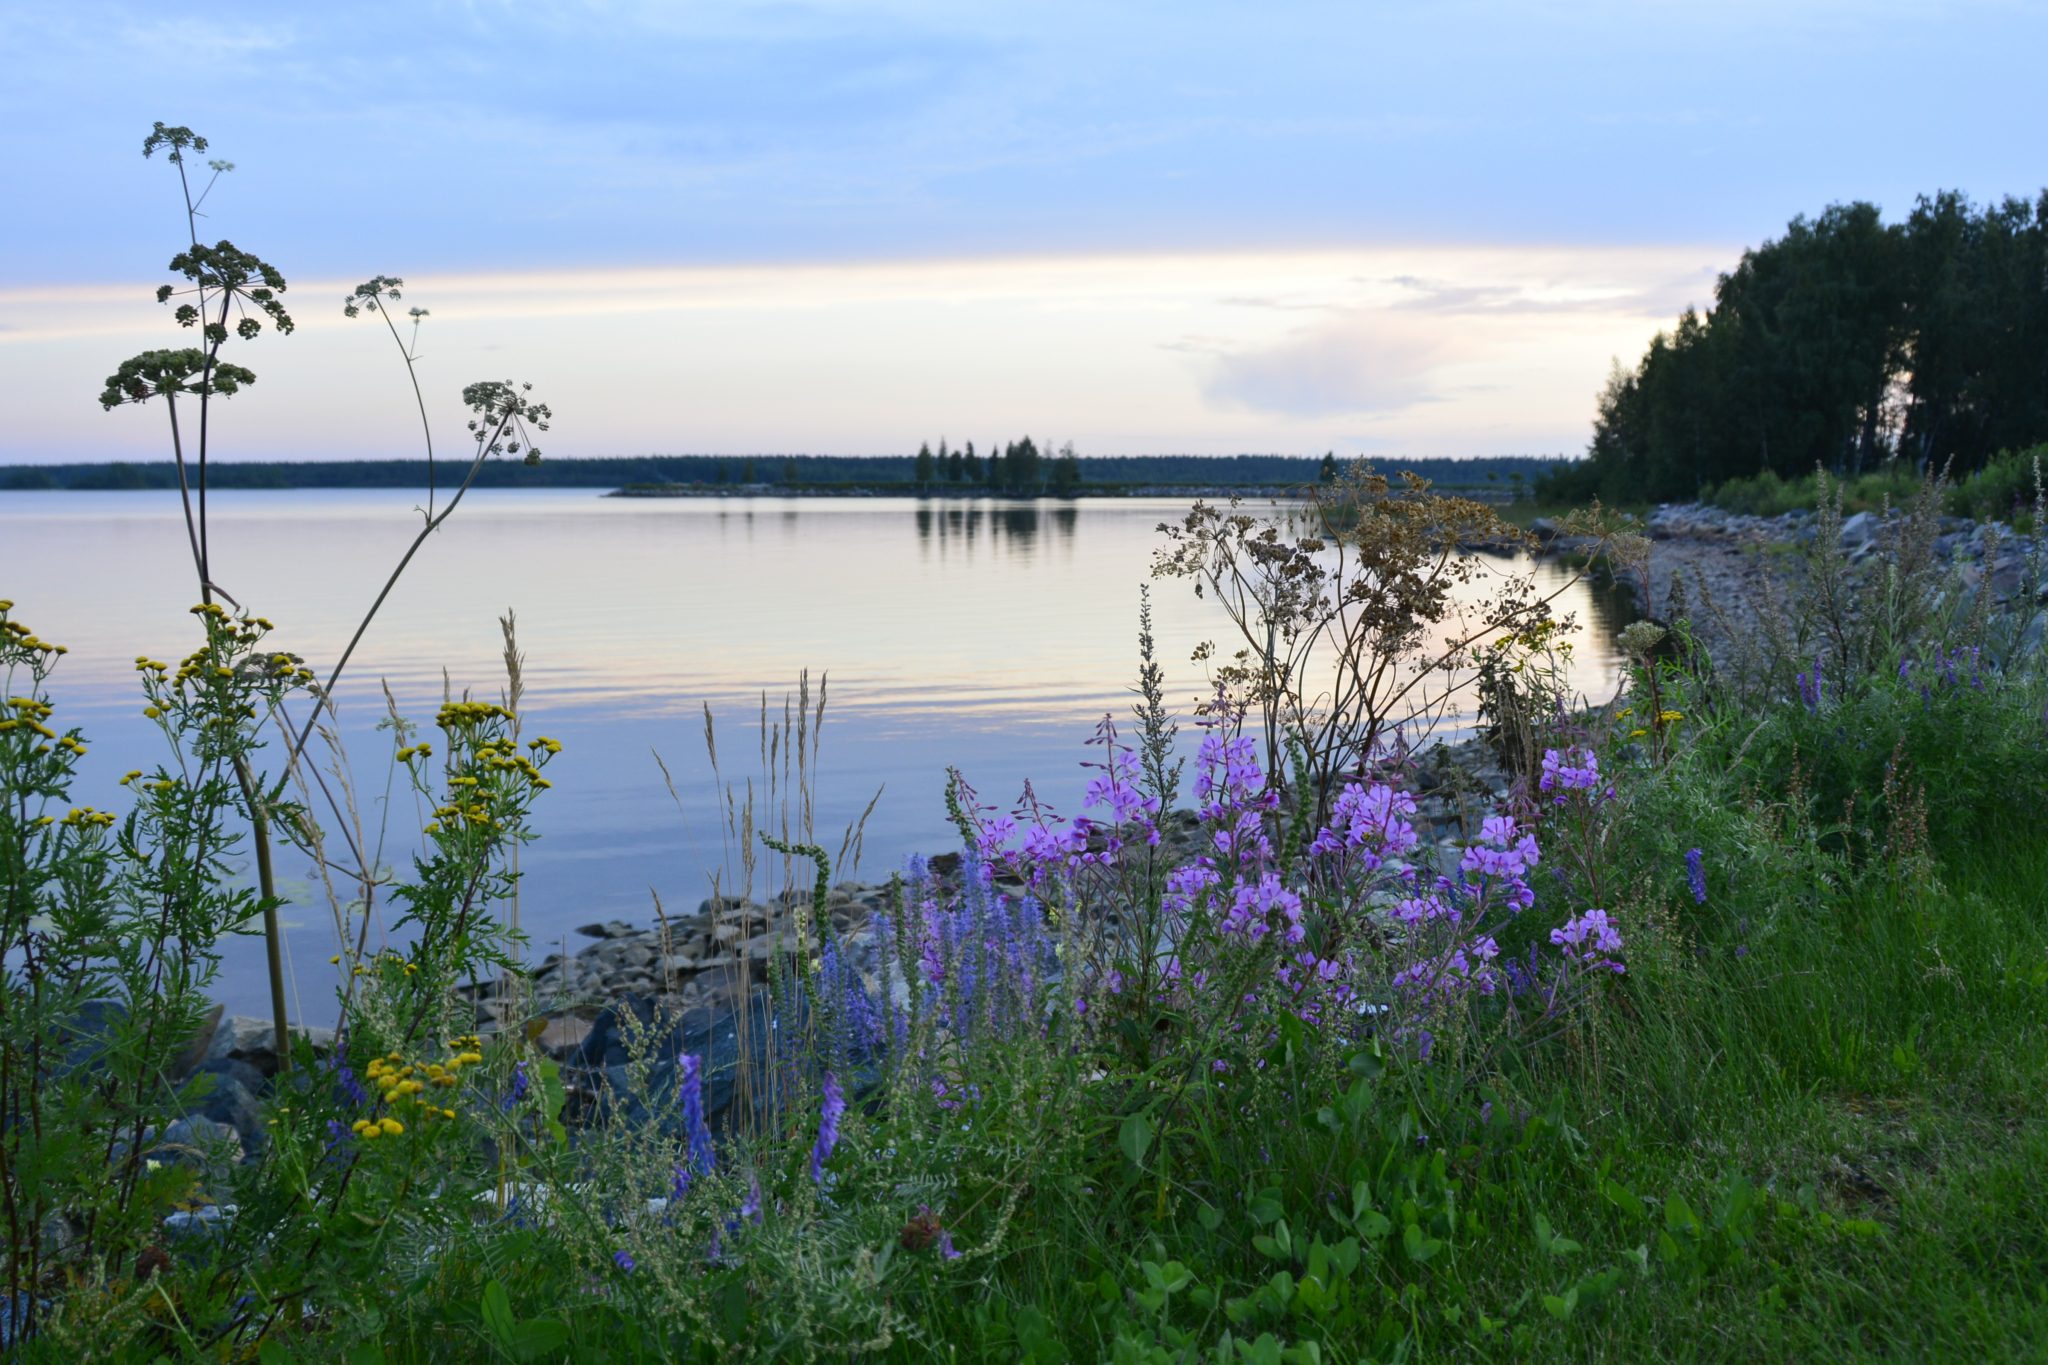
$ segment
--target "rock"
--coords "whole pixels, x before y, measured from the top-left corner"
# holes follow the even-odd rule
[[[268,1086],[268,1079],[254,1067],[247,1063],[229,1058],[217,1058],[207,1062],[195,1074],[195,1078],[203,1076],[210,1078],[203,1084],[218,1085],[221,1080],[231,1080],[241,1085],[252,1094],[262,1094]]]
[[[267,1145],[267,1134],[264,1127],[261,1106],[254,1093],[232,1077],[222,1076],[217,1079],[213,1088],[203,1099],[199,1116],[231,1129],[239,1136],[241,1150],[250,1154],[260,1153]]]
[[[1840,531],[1840,540],[1843,548],[1851,548],[1867,544],[1874,539],[1879,528],[1878,516],[1873,512],[1865,511],[1853,515],[1843,520]]]
[[[178,1119],[166,1126],[145,1156],[160,1161],[172,1160],[202,1168],[219,1160],[231,1164],[242,1161],[245,1150],[244,1138],[238,1127],[202,1115]]]
[[[84,1001],[70,1021],[60,1029],[56,1042],[63,1050],[61,1058],[56,1064],[58,1071],[64,1072],[87,1067],[104,1051],[113,1034],[128,1018],[126,1006],[117,1000],[101,998]]]
[[[622,920],[612,920],[580,926],[575,932],[581,935],[601,940],[616,938],[631,937],[641,932],[632,925]]]
[[[591,1020],[572,1015],[556,1015],[547,1018],[540,1032],[534,1040],[536,1046],[558,1061],[572,1055],[581,1048],[591,1034],[593,1026]]]
[[[174,1083],[192,1075],[204,1062],[224,1014],[224,1005],[216,1002],[204,1017],[182,1056],[175,1061],[169,1069],[169,1077]]]
[[[279,1069],[274,1042],[274,1024],[272,1020],[247,1016],[232,1016],[220,1022],[199,1069],[212,1070],[214,1062],[226,1060],[241,1061],[253,1066],[264,1078],[274,1077]],[[293,1036],[307,1038],[316,1054],[330,1050],[334,1042],[333,1030],[325,1028],[303,1028],[293,1030]]]

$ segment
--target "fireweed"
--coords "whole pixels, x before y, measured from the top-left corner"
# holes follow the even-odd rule
[[[1434,871],[1414,824],[1415,801],[1388,781],[1347,782],[1331,803],[1330,823],[1312,827],[1269,786],[1253,739],[1216,726],[1200,743],[1193,786],[1197,832],[1192,857],[1169,854],[1156,799],[1141,788],[1141,765],[1106,717],[1090,742],[1100,749],[1077,816],[1064,820],[1028,790],[1016,812],[983,807],[956,777],[956,804],[968,842],[955,888],[914,864],[895,915],[875,921],[870,958],[879,965],[873,987],[834,950],[823,958],[830,1059],[839,1064],[886,1055],[961,1058],[980,1041],[1069,1032],[1081,1043],[1123,1047],[1133,1065],[1148,1065],[1166,1049],[1195,1050],[1180,1061],[1218,1073],[1250,1062],[1285,1017],[1345,1047],[1378,1037],[1428,1059],[1444,1026],[1461,1026],[1476,1009],[1525,1020],[1552,1016],[1623,965],[1621,935],[1598,907],[1575,914],[1548,936],[1524,929],[1527,951],[1507,960],[1500,939],[1538,900],[1530,876],[1543,857],[1537,828],[1506,814],[1492,816],[1443,873]],[[1591,752],[1546,752],[1543,783],[1553,816],[1595,819],[1608,797]],[[971,1099],[946,1074],[932,1073],[928,1089],[943,1108]]]

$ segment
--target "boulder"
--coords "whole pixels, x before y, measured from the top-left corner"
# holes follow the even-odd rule
[[[1854,514],[1843,521],[1840,530],[1840,543],[1845,548],[1854,548],[1870,543],[1876,536],[1880,525],[1876,513],[1865,511]]]
[[[213,1071],[215,1062],[238,1061],[250,1065],[266,1079],[274,1077],[280,1068],[275,1046],[273,1020],[248,1016],[232,1016],[220,1021],[198,1069]],[[316,1053],[331,1050],[334,1042],[334,1030],[326,1028],[301,1028],[293,1030],[293,1036],[307,1038]]]

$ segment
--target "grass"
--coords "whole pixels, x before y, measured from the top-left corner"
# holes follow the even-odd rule
[[[1983,467],[1959,477],[1943,488],[1943,511],[1980,520],[2007,520],[2023,531],[2031,529],[2036,491],[2036,467],[2048,448],[2039,446],[2026,450],[2001,452]],[[1816,480],[1812,473],[1787,480],[1768,470],[1755,476],[1730,480],[1706,490],[1702,501],[1739,513],[1771,517],[1814,507],[1817,496]],[[1920,487],[1921,475],[1904,465],[1890,462],[1876,471],[1839,480],[1844,510],[1850,514],[1901,507],[1912,500]]]

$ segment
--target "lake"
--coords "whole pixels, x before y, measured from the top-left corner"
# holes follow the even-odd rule
[[[410,718],[429,726],[445,687],[495,701],[505,685],[499,615],[514,609],[525,663],[524,725],[564,743],[534,819],[542,837],[523,851],[522,916],[538,956],[593,919],[651,920],[654,894],[671,912],[693,910],[728,857],[704,734],[704,706],[713,710],[724,778],[761,783],[760,718],[765,698],[777,721],[803,670],[828,682],[815,794],[817,827],[831,850],[879,790],[856,875],[879,880],[911,854],[952,846],[943,800],[946,765],[957,765],[987,799],[1009,803],[1029,777],[1040,795],[1070,813],[1083,786],[1084,741],[1105,710],[1127,719],[1137,666],[1137,610],[1162,521],[1178,521],[1186,499],[1083,499],[1075,503],[845,498],[616,499],[581,490],[474,492],[420,552],[372,628],[340,688],[342,727],[367,823],[379,820],[391,749],[379,679]],[[56,727],[83,726],[92,749],[73,801],[122,810],[121,773],[156,762],[162,741],[143,716],[133,657],[181,658],[194,644],[192,567],[174,494],[0,493],[0,594],[37,633],[71,648],[53,680]],[[322,490],[215,494],[210,501],[215,579],[278,628],[271,641],[325,672],[419,524],[416,493]],[[286,850],[280,863],[295,1012],[315,1021],[331,1014],[333,915],[308,878],[308,859]],[[1229,625],[1183,581],[1153,585],[1157,649],[1184,722],[1205,684],[1190,650]],[[1615,688],[1614,632],[1629,618],[1616,595],[1578,584],[1560,604],[1577,615],[1575,685],[1602,700]],[[241,1014],[267,1010],[258,939],[234,941],[216,994]],[[402,865],[422,822],[408,795],[393,805],[384,860]],[[1541,582],[1562,584],[1568,571],[1540,561]]]

